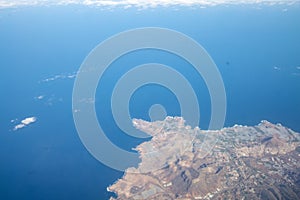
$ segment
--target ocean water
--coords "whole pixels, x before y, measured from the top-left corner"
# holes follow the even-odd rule
[[[40,6],[0,9],[0,65],[1,69],[0,90],[1,103],[0,122],[0,199],[108,199],[112,194],[106,191],[106,187],[121,177],[123,173],[112,169],[100,163],[90,155],[80,141],[75,128],[72,115],[72,94],[74,75],[89,52],[102,41],[117,33],[134,28],[147,27],[162,27],[182,32],[195,40],[205,48],[217,65],[224,81],[227,98],[227,109],[225,126],[231,126],[235,124],[254,125],[265,119],[275,123],[280,123],[300,133],[300,20],[300,5],[296,4],[291,6],[282,5],[264,6],[246,5],[224,6],[216,6],[204,8],[176,7],[159,7],[140,10],[136,8],[120,8],[106,9],[81,6]],[[128,136],[122,132],[113,120],[110,107],[110,98],[114,85],[121,76],[136,65],[153,62],[165,64],[172,67],[188,78],[199,99],[201,114],[200,128],[208,129],[211,102],[205,83],[188,62],[168,52],[149,49],[130,53],[121,57],[110,66],[99,83],[96,96],[96,105],[99,122],[107,135],[115,144],[129,151],[146,139],[138,139]],[[148,113],[150,106],[157,103],[164,105],[168,115],[181,116],[178,100],[167,88],[152,84],[139,88],[132,96],[129,107],[132,117],[150,120]],[[14,131],[14,126],[23,119],[32,116],[37,117],[37,121],[22,129]]]

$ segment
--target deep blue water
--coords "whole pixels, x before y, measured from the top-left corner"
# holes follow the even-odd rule
[[[300,5],[292,5],[284,12],[285,6],[267,6],[257,9],[244,6],[233,6],[227,7],[219,6],[203,9],[179,8],[179,10],[160,8],[139,11],[133,8],[126,10],[117,8],[112,11],[95,8],[68,6],[54,7],[31,7],[0,10],[0,65],[1,69],[0,90],[1,103],[0,122],[0,199],[107,199],[110,195],[105,188],[122,176],[122,172],[115,171],[98,162],[88,153],[80,141],[73,122],[71,99],[74,79],[67,78],[46,82],[41,81],[59,74],[67,74],[78,70],[84,59],[95,46],[110,36],[129,29],[150,26],[169,28],[179,31],[193,38],[205,48],[218,66],[224,81],[227,97],[227,113],[225,126],[231,126],[235,124],[254,125],[264,118],[274,123],[279,122],[293,130],[300,131],[300,68],[300,26]],[[114,85],[120,76],[136,65],[152,62],[162,63],[174,67],[190,80],[200,100],[201,114],[200,128],[207,129],[210,117],[210,101],[206,87],[200,76],[196,74],[187,62],[169,53],[155,50],[145,50],[131,53],[122,57],[112,64],[100,82],[97,92],[96,105],[100,123],[112,141],[123,148],[129,150],[143,140],[126,136],[114,123],[110,108],[110,96]],[[153,103],[164,104],[169,115],[180,115],[178,101],[168,89],[155,85],[148,85],[135,92],[130,102],[131,116],[149,120],[148,109]],[[16,118],[20,120],[30,116],[37,116],[37,122],[23,129],[12,131],[14,124],[9,121]],[[40,100],[34,98],[40,95],[46,96]]]

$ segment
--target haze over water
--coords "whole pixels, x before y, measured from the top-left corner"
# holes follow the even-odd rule
[[[111,7],[78,5],[47,5],[0,7],[0,64],[1,68],[0,91],[1,101],[0,124],[0,199],[108,199],[110,195],[105,188],[121,177],[123,173],[109,168],[94,159],[81,143],[74,125],[72,114],[72,92],[75,75],[84,59],[95,46],[109,37],[120,32],[135,28],[148,27],[159,27],[171,29],[181,32],[194,39],[206,49],[218,67],[224,82],[227,98],[227,112],[225,126],[231,126],[235,124],[254,125],[265,119],[273,123],[280,123],[296,131],[300,132],[300,37],[300,4],[278,5],[244,4],[208,6],[204,8],[200,6],[182,6],[178,5],[149,7],[142,9],[132,6],[125,9],[124,6]],[[122,75],[135,66],[146,63],[161,63],[173,67],[188,79],[195,90],[200,103],[201,118],[199,127],[207,130],[210,118],[210,97],[205,84],[200,75],[195,73],[190,63],[170,53],[156,50],[144,50],[130,53],[116,60],[105,73],[98,87],[96,97],[96,106],[99,122],[107,135],[115,144],[129,151],[144,140],[132,138],[121,131],[113,120],[110,107],[110,98],[114,85]],[[175,96],[166,88],[156,85],[147,85],[137,90],[131,98],[129,107],[132,117],[150,120],[148,113],[150,106],[158,103],[164,105],[169,116],[180,116],[180,108]],[[36,117],[36,121],[14,131],[15,126],[23,123],[20,121],[30,117]]]

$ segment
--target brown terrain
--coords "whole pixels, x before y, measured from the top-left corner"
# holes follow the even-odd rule
[[[137,168],[129,168],[123,177],[107,189],[116,192],[118,200],[127,200],[150,199],[155,200],[178,199],[184,200],[205,199],[247,199],[251,200],[258,199],[300,199],[300,134],[293,131],[281,125],[263,121],[258,126],[241,126],[237,125],[216,131],[201,130],[197,127],[193,129],[185,124],[184,118],[179,117],[168,117],[163,121],[149,122],[134,119],[133,123],[136,128],[152,136],[152,140],[140,144],[136,149],[140,154],[141,162]]]

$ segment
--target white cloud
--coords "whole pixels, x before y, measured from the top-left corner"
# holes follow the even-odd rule
[[[25,127],[25,125],[23,124],[19,124],[15,126],[14,129],[15,130],[17,130]]]
[[[240,4],[260,4],[275,5],[280,4],[289,5],[294,4],[300,2],[296,0],[147,0],[88,0],[55,0],[57,1],[49,0],[38,1],[26,0],[0,0],[0,8],[5,8],[23,6],[28,6],[51,5],[84,5],[88,6],[111,7],[124,7],[125,9],[130,7],[147,8],[152,8],[160,6],[207,6],[222,5],[227,4],[225,5]]]
[[[14,128],[13,130],[15,131],[19,129],[23,128],[32,123],[36,122],[37,118],[35,117],[29,117],[24,119],[23,119],[20,124],[17,124]]]
[[[35,98],[33,99],[40,100],[44,99],[45,95],[40,95],[35,97],[33,97]]]
[[[74,72],[72,73],[63,74],[55,75],[54,76],[41,80],[43,81],[38,81],[41,82],[48,82],[57,80],[62,79],[72,79],[76,77],[77,73],[78,72]]]
[[[80,109],[74,109],[73,112],[76,113],[80,112]]]
[[[28,125],[31,123],[35,122],[36,121],[36,117],[28,117],[30,118],[26,118],[20,122],[23,124]]]

